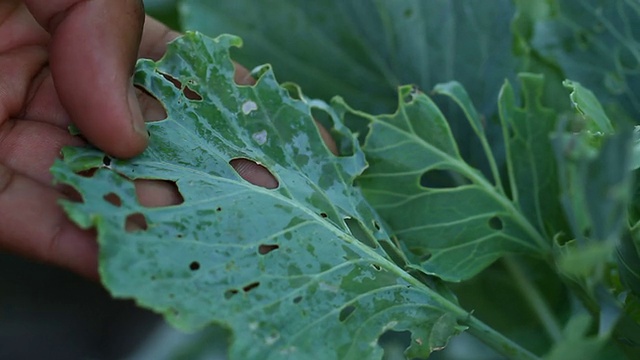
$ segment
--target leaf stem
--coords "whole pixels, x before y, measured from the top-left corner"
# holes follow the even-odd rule
[[[540,357],[523,348],[519,345],[488,326],[476,318],[471,316],[467,320],[466,324],[469,328],[469,333],[479,339],[499,353],[510,359],[527,360],[539,360]]]
[[[511,359],[526,360],[539,360],[540,358],[471,315],[468,311],[464,309],[458,304],[424,283],[417,277],[409,273],[389,259],[386,258],[369,247],[364,247],[361,249],[374,259],[387,264],[386,268],[396,274],[400,278],[412,285],[422,289],[432,299],[439,305],[442,310],[448,311],[456,316],[461,325],[469,327],[469,333],[476,337],[499,353]],[[346,241],[356,241],[358,240],[345,238]],[[332,229],[338,233],[338,228]]]
[[[541,324],[553,342],[558,342],[562,340],[562,329],[556,318],[538,290],[531,282],[524,272],[521,266],[511,256],[505,256],[503,260],[504,265],[514,279],[516,286],[539,319]]]

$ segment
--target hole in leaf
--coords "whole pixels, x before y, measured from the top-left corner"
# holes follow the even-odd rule
[[[192,271],[196,271],[200,269],[200,263],[196,261],[194,261],[190,263],[189,268]]]
[[[167,118],[167,114],[166,110],[160,101],[145,89],[140,87],[136,87],[136,94],[141,111],[146,122],[152,122],[159,121],[163,120]]]
[[[93,177],[95,173],[97,170],[97,168],[93,168],[85,170],[84,170],[77,173],[79,175],[83,177],[89,178]]]
[[[182,86],[181,82],[169,74],[163,73],[160,74],[167,80],[173,84],[177,89],[181,89],[182,87]]]
[[[413,102],[419,94],[420,93],[419,88],[415,85],[413,85],[410,91],[403,95],[403,101],[407,104],[409,104]]]
[[[381,266],[377,264],[371,264],[372,267],[377,271],[381,271]]]
[[[344,221],[352,235],[358,240],[364,244],[374,249],[378,247],[377,241],[373,236],[368,229],[365,228],[359,220],[352,218],[345,218]]]
[[[246,292],[248,292],[256,288],[260,285],[260,282],[255,282],[243,287],[243,291]]]
[[[494,216],[488,220],[490,221],[488,222],[491,229],[498,230],[502,230],[504,226],[503,223],[503,222],[500,217],[496,216]]]
[[[111,158],[105,155],[103,158],[103,164],[105,167],[109,167],[111,164]]]
[[[303,297],[304,296],[297,296],[293,299],[293,303],[296,304],[300,303],[302,301]]]
[[[278,187],[279,183],[273,174],[264,166],[254,161],[244,158],[231,159],[230,164],[239,175],[245,180],[254,185],[270,189],[274,189]]]
[[[218,212],[222,211],[222,208],[221,207],[217,207],[216,210]]]
[[[457,186],[454,180],[450,171],[444,170],[432,169],[434,170],[429,170],[422,174],[420,180],[420,184],[422,187],[438,189],[449,188],[453,188]]]
[[[187,86],[183,86],[182,82],[170,75],[165,73],[161,73],[162,76],[170,82],[178,89],[182,90],[183,93],[187,99],[200,101],[198,100],[202,100],[201,95],[196,92],[192,89]],[[189,80],[186,82],[194,84],[194,80]]]
[[[117,207],[121,207],[122,203],[122,201],[120,197],[116,194],[112,192],[103,196],[103,199],[109,203]]]
[[[395,358],[396,353],[400,355],[400,358],[404,358],[403,354],[404,350],[408,348],[411,344],[411,331],[402,331],[386,330],[378,339],[378,345],[384,349],[384,358],[388,359]],[[422,345],[422,340],[416,339],[417,345]]]
[[[201,95],[192,89],[187,86],[185,86],[183,90],[183,92],[186,98],[190,100],[200,101],[203,99]]]
[[[258,250],[260,255],[265,255],[279,248],[279,245],[273,244],[264,244],[260,245]]]
[[[142,206],[149,208],[180,205],[180,204],[184,203],[184,199],[179,191],[177,184],[174,181],[162,180],[139,179],[134,181],[135,188],[138,201]]]
[[[373,220],[373,225],[376,230],[381,230],[381,228],[379,224],[376,220]]]
[[[353,155],[353,151],[350,140],[352,140],[337,131],[333,130],[334,122],[330,115],[323,109],[312,107],[311,110],[312,117],[314,118],[315,124],[324,143],[329,151],[336,156],[344,155],[342,156],[349,156]]]
[[[143,214],[138,212],[139,213],[134,213],[127,216],[125,223],[125,231],[130,232],[144,231],[148,229],[148,224],[146,219]]]
[[[319,214],[321,215],[320,216],[323,218],[327,218],[328,216],[328,214],[323,212]]]
[[[62,192],[61,193],[65,195],[66,199],[77,203],[83,203],[84,201],[83,196],[76,189],[71,186],[64,184],[60,184],[58,189]]]
[[[239,293],[239,291],[235,289],[231,289],[226,291],[225,290],[224,296],[226,300],[230,299],[234,296]]]
[[[251,75],[251,74],[247,69],[242,66],[235,63],[234,64],[234,81],[235,81],[237,85],[255,85],[256,81]]]
[[[353,314],[356,309],[357,308],[353,305],[347,305],[340,311],[339,318],[340,322],[344,322],[345,321]]]

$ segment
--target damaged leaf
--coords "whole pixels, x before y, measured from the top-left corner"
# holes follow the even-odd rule
[[[409,274],[395,260],[404,256],[391,240],[382,220],[375,214],[353,182],[367,165],[358,143],[328,107],[322,108],[333,122],[331,130],[347,154],[335,157],[325,146],[311,116],[311,104],[291,97],[276,81],[269,67],[258,68],[256,86],[239,86],[233,81],[234,69],[228,53],[230,46],[240,46],[240,39],[229,35],[211,39],[192,32],[172,43],[161,61],[142,60],[138,65],[134,82],[159,99],[165,108],[168,119],[148,124],[150,143],[144,154],[131,160],[106,159],[100,151],[87,148],[67,148],[52,169],[56,181],[74,187],[84,202],[62,202],[71,219],[84,228],[96,227],[100,246],[100,274],[104,283],[114,296],[135,299],[139,304],[163,314],[174,325],[185,330],[198,330],[215,322],[231,330],[230,359],[320,358],[325,359],[382,358],[378,338],[387,331],[412,331],[412,342],[406,353],[425,358],[431,351],[443,348],[450,337],[463,329],[458,322],[469,317],[453,300],[442,295]],[[142,206],[136,196],[134,179],[166,180],[176,185],[183,201],[178,205],[151,208]],[[274,189],[257,186],[241,178],[229,163],[236,159],[248,159],[265,167],[278,182]],[[137,227],[127,228],[133,216]],[[90,177],[85,171],[98,168]]]

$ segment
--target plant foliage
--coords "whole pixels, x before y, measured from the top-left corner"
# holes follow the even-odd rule
[[[163,103],[168,119],[148,124],[152,142],[146,152],[133,160],[110,159],[93,148],[67,148],[52,169],[55,179],[78,190],[83,202],[62,202],[71,219],[83,228],[97,227],[102,281],[115,296],[136,299],[140,305],[161,312],[173,325],[189,331],[219,325],[231,330],[230,358],[308,358],[339,359],[382,358],[385,336],[408,336],[405,357],[424,357],[446,346],[450,338],[466,330],[506,357],[521,359],[635,358],[640,351],[640,194],[637,177],[640,160],[640,136],[637,130],[640,6],[633,1],[562,0],[540,1],[381,1],[304,3],[284,0],[259,2],[182,0],[180,4],[183,25],[209,33],[236,32],[247,40],[246,50],[235,52],[240,62],[254,66],[265,58],[319,101],[307,98],[296,84],[278,84],[269,65],[255,68],[256,86],[236,85],[229,50],[242,42],[229,34],[212,39],[192,32],[171,44],[163,60],[139,62],[134,81]],[[152,209],[139,204],[133,181],[139,179],[163,180],[175,184],[184,202]],[[271,190],[245,181],[230,165],[236,159],[249,159],[268,169],[279,186]],[[313,118],[327,127],[341,149],[338,157],[325,146]]]

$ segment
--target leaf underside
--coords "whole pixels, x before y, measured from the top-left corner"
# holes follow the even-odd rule
[[[71,219],[84,228],[96,227],[100,246],[100,271],[104,284],[116,297],[133,298],[141,305],[163,314],[173,325],[186,330],[195,330],[216,323],[232,330],[231,358],[305,358],[342,359],[379,358],[383,355],[377,339],[387,331],[412,331],[412,342],[406,353],[410,357],[426,357],[433,349],[441,349],[459,329],[456,317],[448,310],[456,306],[414,278],[392,261],[386,251],[395,251],[385,226],[352,183],[365,167],[364,156],[357,142],[328,107],[324,108],[333,122],[331,130],[349,154],[334,157],[323,143],[311,116],[312,106],[306,101],[294,99],[279,85],[268,67],[262,67],[255,86],[238,86],[233,80],[234,68],[228,54],[230,46],[240,46],[240,39],[229,35],[210,39],[193,32],[170,44],[166,56],[157,63],[143,59],[138,65],[134,81],[160,100],[168,115],[166,120],[148,124],[151,144],[141,156],[131,160],[106,159],[102,152],[89,148],[66,148],[52,169],[56,181],[72,186],[81,194],[83,202],[62,202]],[[177,205],[153,208],[143,207],[135,195],[134,179],[152,179],[174,182],[184,202]],[[261,188],[242,179],[228,163],[241,157],[264,165],[280,184],[274,189]],[[125,224],[134,215],[143,226],[132,229]],[[88,176],[87,170],[98,169]]]

